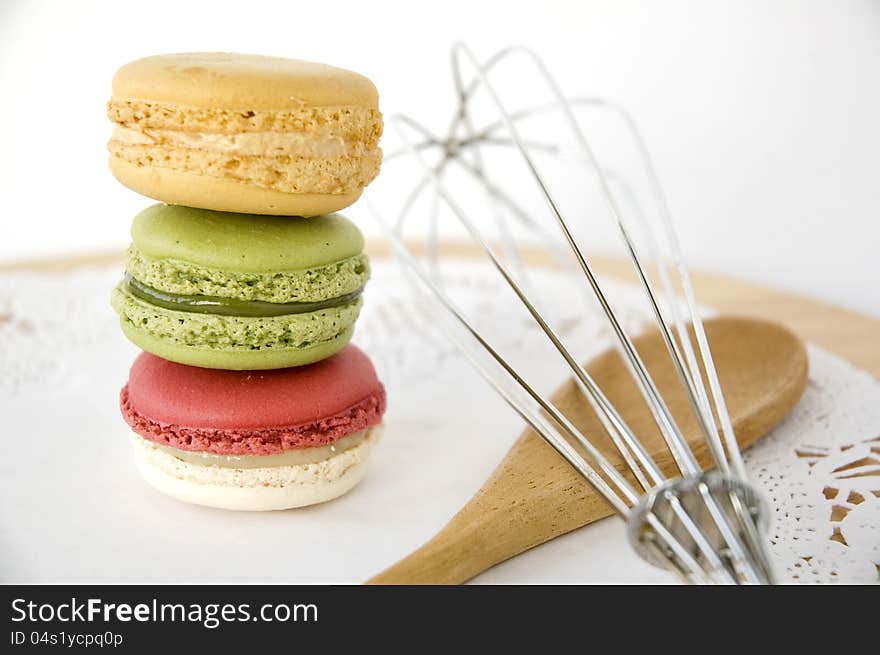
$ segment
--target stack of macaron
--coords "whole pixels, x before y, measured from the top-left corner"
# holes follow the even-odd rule
[[[368,357],[350,342],[370,271],[361,231],[337,211],[353,203],[378,172],[381,156],[378,142],[382,129],[376,89],[368,79],[350,71],[303,61],[226,53],[191,53],[148,57],[125,65],[115,74],[108,114],[115,127],[108,145],[111,171],[126,187],[159,201],[134,217],[123,279],[112,292],[111,302],[126,336],[141,349],[119,398],[141,475],[155,488],[181,500],[221,508],[251,510],[285,509],[326,501],[345,493],[363,477],[366,459],[378,439],[386,394]]]

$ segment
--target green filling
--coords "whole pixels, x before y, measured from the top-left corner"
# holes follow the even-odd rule
[[[175,294],[158,290],[144,284],[132,277],[130,273],[126,272],[124,283],[127,291],[133,296],[158,307],[179,311],[230,316],[249,317],[271,317],[306,313],[345,305],[355,300],[362,292],[362,288],[342,296],[318,302],[301,302],[275,303],[256,300],[243,300],[214,296]]]
[[[300,314],[255,317],[208,314],[178,311],[156,306],[133,295],[122,281],[111,294],[111,304],[123,322],[155,339],[188,347],[243,351],[274,349],[303,349],[332,341],[351,328],[358,316],[363,300],[359,297],[345,305]]]
[[[276,303],[324,301],[351,293],[364,287],[370,275],[369,261],[366,255],[362,254],[330,264],[302,270],[284,270],[268,273],[212,269],[181,260],[152,258],[139,251],[135,245],[130,245],[126,259],[126,269],[132,277],[149,287],[173,294],[209,296]]]

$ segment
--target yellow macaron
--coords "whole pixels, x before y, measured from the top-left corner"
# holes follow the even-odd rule
[[[128,63],[115,73],[107,112],[115,128],[108,144],[111,173],[127,187],[151,198],[169,203],[214,210],[259,214],[313,216],[334,212],[356,202],[364,187],[377,176],[382,156],[378,143],[383,129],[376,87],[363,75],[322,64],[298,60],[229,53],[187,53],[152,56]]]

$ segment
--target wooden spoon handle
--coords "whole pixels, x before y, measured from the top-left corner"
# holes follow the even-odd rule
[[[401,561],[369,580],[367,584],[460,584],[492,566],[555,537],[612,514],[612,507],[569,466],[567,462],[533,432],[527,431],[515,444],[505,459],[470,502],[431,540]],[[531,462],[534,466],[530,472],[516,466],[516,462]],[[498,506],[497,497],[510,502],[508,507]],[[521,495],[523,489],[528,490],[526,496]]]

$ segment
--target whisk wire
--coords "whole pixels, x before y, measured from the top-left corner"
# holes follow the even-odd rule
[[[458,336],[454,329],[447,329],[447,333],[475,367],[509,405],[571,465],[593,485],[623,518],[630,517],[631,506],[639,499],[638,494],[607,460],[549,401],[534,390],[468,322],[454,304],[423,270],[399,241],[392,239],[392,249],[407,271],[430,289],[432,294],[478,344],[481,350],[476,351]],[[711,563],[710,573],[651,513],[646,516],[646,522],[653,527],[656,538],[648,547],[672,561],[673,569],[688,582],[702,584],[713,581],[731,584],[734,580],[722,565],[720,556],[700,529],[673,496],[671,501],[685,528],[691,534],[701,555]],[[504,387],[479,357],[479,352],[488,353],[519,387],[546,412],[568,438],[560,434],[546,418],[528,409]],[[569,438],[583,445],[589,460],[593,461],[614,485],[616,491],[571,444]],[[378,220],[382,221],[371,207]],[[436,314],[445,318],[445,313]]]
[[[442,181],[438,179],[424,160],[414,151],[414,157],[434,179],[436,189],[452,212],[466,228],[474,240],[484,248],[496,268],[563,357],[572,371],[589,388],[599,389],[595,383],[570,354],[558,336],[537,311],[520,285],[515,281],[507,267],[497,256],[474,225],[448,192]],[[477,339],[497,362],[556,421],[566,427],[571,436],[583,446],[602,471],[617,482],[627,500],[631,505],[638,500],[638,495],[618,472],[579,431],[547,401],[534,391],[531,387],[515,370],[466,320],[439,288],[430,281],[419,275],[423,282],[439,295],[445,304],[455,315],[468,332]],[[626,426],[615,411],[605,417],[614,425]],[[634,444],[640,445],[629,429],[625,428]],[[600,407],[613,409],[606,399],[604,404],[599,402]],[[400,127],[392,117],[395,128]],[[412,265],[419,267],[416,262],[408,262]]]
[[[394,253],[415,286],[439,303],[442,327],[502,398],[628,521],[630,540],[641,556],[672,571],[693,584],[772,583],[771,567],[757,524],[764,516],[759,497],[744,482],[744,468],[695,298],[663,192],[643,140],[630,115],[620,107],[597,98],[567,99],[543,62],[528,48],[506,48],[481,64],[463,43],[452,47],[453,78],[459,102],[446,141],[434,137],[425,127],[408,117],[394,116],[391,122],[424,175],[407,198],[392,231],[371,204],[367,204],[388,233]],[[669,479],[590,374],[580,364],[538,306],[516,242],[506,228],[502,209],[539,234],[544,230],[489,176],[480,145],[512,146],[520,156],[614,334],[614,343],[682,476]],[[595,178],[607,211],[615,222],[672,364],[718,471],[703,473],[694,453],[604,291],[531,154],[557,152],[546,144],[523,139],[516,122],[553,109],[560,111]],[[643,493],[549,400],[536,390],[465,317],[438,284],[437,250],[438,212],[440,199],[489,258],[493,266],[564,361],[607,436]],[[661,249],[640,202],[624,180],[600,164],[573,113],[573,105],[606,109],[621,119],[639,154],[663,231],[665,249]],[[488,77],[488,72],[512,55],[525,55],[554,97],[553,103],[510,112]],[[450,163],[456,163],[482,186],[500,234],[500,255],[454,198],[442,176]],[[401,242],[403,222],[427,187],[432,187],[427,254],[431,272],[426,272]],[[617,184],[643,234],[651,261],[656,263],[663,301],[655,289],[612,183]],[[467,105],[478,89],[484,89],[501,119],[477,130]],[[692,345],[668,269],[676,271],[697,348]],[[422,155],[433,144],[443,150],[439,162],[431,166]],[[461,61],[467,61],[475,72],[466,85]],[[419,134],[419,139],[409,139],[406,128]],[[495,135],[504,126],[510,137]]]
[[[610,323],[627,365],[648,405],[682,475],[693,475],[701,470],[636,350],[607,299],[591,267],[569,228],[552,194],[543,179],[535,163],[523,144],[522,139],[506,108],[473,53],[462,42],[453,45],[453,52],[461,54],[469,60],[493,101],[508,129],[533,179],[548,205],[556,222]],[[613,216],[619,216],[614,200],[610,193],[592,152],[557,84],[542,62],[529,49],[518,47],[506,49],[511,53],[518,52],[526,55],[540,71],[560,106],[592,168],[598,172],[604,200]]]
[[[699,312],[695,294],[689,272],[684,262],[678,237],[673,225],[668,203],[647,146],[631,115],[625,108],[602,99],[580,99],[580,102],[586,102],[600,106],[612,112],[621,119],[637,151],[646,176],[669,248],[673,265],[679,278],[708,382],[721,427],[728,459],[717,465],[725,471],[729,464],[736,476],[746,478],[745,469],[721,388],[714,362]],[[674,298],[674,293],[665,272],[665,262],[661,262],[658,255],[657,261],[666,294],[669,299],[678,335],[682,344],[700,402],[709,418],[708,424],[714,439],[718,439],[718,432],[715,426],[699,367],[691,345],[689,336],[681,321]],[[651,230],[646,230],[646,234],[652,234]]]
[[[638,501],[640,495],[631,486],[581,432],[545,398],[533,389],[480,333],[469,324],[462,314],[437,286],[426,276],[404,248],[405,258],[409,268],[428,286],[467,331],[509,376],[559,425],[568,436],[583,447],[588,457],[613,484],[614,488],[604,483],[597,488],[623,516],[628,516],[628,509]],[[609,424],[618,430],[625,443],[641,456],[640,460],[656,481],[663,479],[663,474],[625,423],[592,379],[570,354],[553,330],[531,304],[527,295],[513,278],[507,267],[497,256],[478,230],[448,192],[445,186],[415,149],[413,154],[433,179],[437,193],[489,256],[493,264],[563,357],[572,371],[588,389],[600,392],[591,396]],[[710,543],[708,538],[674,495],[669,495],[670,505],[715,575],[727,583],[733,581],[722,565],[722,557]],[[471,359],[495,388],[539,434],[553,433],[539,417],[529,416],[479,363],[479,359],[472,355]],[[601,478],[563,439],[561,443],[557,438],[551,445],[571,463],[572,456],[577,460],[573,465],[592,483]],[[668,547],[681,559],[681,552],[670,543]],[[396,130],[400,127],[399,123],[391,119]],[[459,345],[467,354],[468,350],[459,340]],[[399,252],[400,244],[395,241],[395,251]]]

